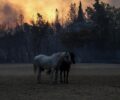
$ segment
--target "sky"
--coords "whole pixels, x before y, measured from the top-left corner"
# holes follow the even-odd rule
[[[60,17],[66,18],[68,10],[69,10],[69,5],[73,2],[74,2],[78,5],[80,1],[80,0],[0,0],[0,25],[1,23],[5,23],[9,22],[10,23],[15,21],[18,20],[20,14],[23,14],[24,15],[24,19],[27,23],[28,22],[33,19],[35,20],[36,18],[36,13],[38,13],[39,11],[40,15],[41,13],[44,19],[49,21],[50,22],[54,21],[55,19],[55,10],[57,7],[58,11],[59,9]],[[86,7],[91,5],[92,4],[94,0],[81,0],[81,1],[83,5],[84,10]],[[105,2],[109,2],[109,3],[118,7],[120,6],[120,0],[102,0]]]

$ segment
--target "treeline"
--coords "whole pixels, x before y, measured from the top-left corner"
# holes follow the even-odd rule
[[[62,25],[59,19],[59,11],[60,10],[56,9],[56,17],[55,22],[51,24],[43,19],[41,14],[37,12],[37,20],[35,21],[31,21],[31,24],[25,23],[24,24],[23,18],[25,18],[21,15],[19,19],[19,23],[16,24],[14,29],[10,29],[7,25],[0,25],[0,63],[27,63],[32,62],[33,57],[38,54],[42,53],[50,55],[52,53],[64,50],[71,50],[75,52],[78,56],[77,58],[79,62],[95,62],[96,58],[98,62],[98,60],[102,60],[104,62],[117,61],[120,59],[119,55],[120,47],[120,15],[120,8],[116,8],[110,5],[103,2],[98,1],[100,0],[95,0],[95,2],[91,7],[87,7],[84,13],[81,2],[80,2],[78,9],[75,3],[70,4],[69,16],[67,22],[63,24]]]
[[[78,16],[71,16],[72,21],[67,27],[68,29],[66,33],[68,33],[69,34],[67,38],[69,37],[71,41],[71,45],[73,42],[76,47],[76,45],[78,46],[85,44],[91,43],[95,44],[98,48],[102,48],[118,49],[120,46],[119,47],[120,41],[120,8],[116,8],[109,5],[110,4],[106,4],[103,2],[98,1],[100,0],[95,0],[95,2],[92,7],[87,7],[85,14],[84,14],[82,9],[81,7],[81,3],[80,3]],[[68,40],[70,43],[69,39],[64,40],[67,42]],[[72,14],[72,11],[71,12]]]

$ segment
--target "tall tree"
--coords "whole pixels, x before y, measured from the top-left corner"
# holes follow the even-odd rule
[[[106,47],[105,45],[108,43],[109,37],[109,23],[110,19],[108,18],[106,10],[104,5],[103,4],[105,3],[100,3],[100,1],[99,0],[95,0],[95,3],[93,5],[93,9],[89,7],[90,8],[86,8],[88,9],[86,10],[89,17],[90,15],[91,19],[95,25],[96,26],[95,30],[98,35],[98,41],[100,47],[101,45],[103,49],[103,46]]]
[[[78,11],[78,15],[77,20],[79,22],[84,22],[85,21],[85,17],[83,11],[82,4],[80,0],[80,2]]]
[[[76,20],[76,4],[75,3],[71,3],[70,8],[69,17],[70,15],[70,21],[73,22]]]
[[[55,32],[58,33],[60,32],[62,27],[59,20],[59,13],[58,9],[54,10],[56,11],[56,15],[54,27],[55,27]]]

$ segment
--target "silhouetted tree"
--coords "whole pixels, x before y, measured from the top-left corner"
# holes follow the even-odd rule
[[[88,16],[90,19],[91,20],[92,20],[96,27],[95,30],[98,35],[98,37],[96,37],[98,41],[97,43],[99,43],[98,46],[102,46],[102,48],[106,47],[106,45],[108,41],[110,36],[109,35],[109,22],[110,20],[107,15],[107,12],[104,5],[102,4],[104,3],[100,3],[99,0],[95,0],[95,3],[93,5],[94,8],[93,9],[89,7],[88,7],[86,11],[87,11]]]
[[[79,5],[78,14],[77,21],[80,22],[84,22],[85,21],[85,17],[83,11],[82,5],[81,1]]]
[[[55,27],[55,33],[59,33],[60,32],[62,27],[59,20],[59,12],[57,8],[56,11],[56,15],[54,27]]]
[[[32,25],[33,23],[32,28],[31,32],[32,30],[33,39],[33,46],[34,48],[33,47],[34,53],[35,55],[39,54],[41,51],[41,40],[46,36],[52,33],[53,32],[52,28],[49,23],[44,21],[42,17],[43,16],[38,13],[37,16],[37,20],[35,23],[33,20]]]
[[[33,57],[38,54],[43,53],[49,54],[66,49],[64,46],[68,48],[76,48],[79,53],[80,48],[79,50],[78,48],[80,47],[91,48],[95,50],[98,49],[109,50],[111,54],[111,55],[114,54],[115,55],[111,56],[113,59],[117,55],[115,50],[120,50],[120,20],[120,8],[115,8],[110,5],[103,2],[100,2],[100,0],[95,0],[95,2],[92,7],[88,7],[86,10],[87,14],[87,18],[85,15],[82,8],[82,4],[80,1],[79,6],[77,11],[76,6],[76,5],[77,4],[73,3],[70,5],[69,16],[67,23],[63,24],[66,26],[62,26],[58,9],[55,10],[56,15],[55,22],[51,25],[49,22],[45,21],[40,13],[37,13],[37,20],[35,21],[31,21],[32,25],[27,23],[24,23],[24,17],[21,13],[18,17],[20,18],[17,18],[16,22],[12,23],[12,24],[8,22],[0,25],[0,62],[4,62],[11,63],[15,62],[20,63],[32,61]],[[107,54],[102,52],[102,53],[98,55],[104,56],[102,55]],[[15,26],[11,28],[10,24],[11,25]],[[91,55],[96,57],[96,55],[95,54]],[[114,53],[111,53],[112,49]],[[98,47],[100,48],[96,48],[96,46]]]
[[[69,14],[70,18],[70,21],[73,22],[76,20],[77,14],[76,16],[77,11],[76,13],[77,8],[76,10],[76,4],[75,3],[71,3],[70,8]]]

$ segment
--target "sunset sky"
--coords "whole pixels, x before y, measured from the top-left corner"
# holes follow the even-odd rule
[[[49,21],[50,22],[54,21],[55,17],[55,9],[57,8],[59,10],[60,16],[64,16],[64,19],[67,15],[68,9],[69,9],[69,5],[73,2],[77,3],[78,5],[80,1],[80,0],[0,0],[0,23],[4,23],[8,21],[10,22],[13,21],[17,20],[18,16],[21,14],[25,15],[24,16],[24,20],[27,22],[28,22],[32,19],[34,19],[35,21],[36,15],[37,11],[38,12],[43,15],[43,17],[44,19]],[[81,0],[82,2],[84,10],[86,7],[87,6],[92,4],[93,2],[93,0]],[[114,6],[119,6],[120,3],[117,2],[120,2],[120,0],[103,0],[109,2],[111,4],[116,5]]]

